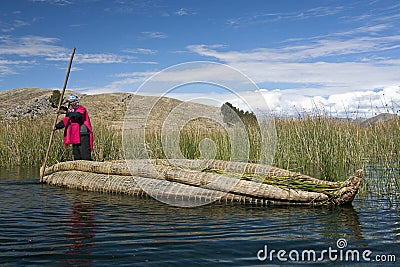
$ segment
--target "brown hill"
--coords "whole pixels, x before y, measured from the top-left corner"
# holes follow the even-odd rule
[[[0,100],[2,104],[0,107],[0,117],[8,119],[26,117],[33,118],[41,115],[52,114],[55,109],[50,102],[50,98],[53,92],[53,90],[35,88],[20,88],[18,89],[0,91]],[[65,91],[64,98],[64,102],[70,93],[74,93],[80,97],[80,102],[85,105],[89,109],[97,110],[104,118],[111,118],[115,117],[114,113],[117,113],[119,119],[122,115],[122,107],[124,103],[124,100],[130,94],[126,93],[109,94],[91,95],[86,95],[67,90]],[[107,105],[103,103],[107,98]]]
[[[397,114],[387,113],[382,113],[375,116],[361,121],[359,124],[365,126],[378,123],[387,122],[393,120],[398,119],[398,115]]]
[[[202,115],[222,122],[222,116],[219,108],[190,102],[183,102],[179,100],[165,97],[143,96],[130,93],[111,93],[91,95],[81,94],[67,90],[64,96],[65,100],[71,92],[79,96],[81,104],[87,108],[91,117],[92,121],[96,122],[96,120],[109,121],[111,125],[117,128],[121,128],[125,117],[126,111],[132,121],[136,122],[136,127],[139,128],[145,127],[142,124],[146,122],[154,126],[160,127],[162,122],[174,111],[174,118],[178,117],[186,120],[189,114]],[[34,88],[20,88],[18,89],[0,91],[0,101],[2,104],[0,107],[0,119],[5,120],[24,118],[24,117],[33,118],[44,116],[53,116],[56,109],[50,102],[50,98],[54,90]],[[174,119],[173,122],[179,124],[179,119]]]
[[[0,91],[0,118],[5,119],[10,119],[24,117],[35,117],[46,113],[51,110],[51,106],[48,100],[52,93],[52,91],[43,89],[33,88],[28,89],[24,88],[19,89]]]

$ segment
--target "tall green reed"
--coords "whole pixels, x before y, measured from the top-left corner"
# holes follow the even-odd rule
[[[110,122],[106,121],[98,120],[100,121],[92,121],[92,126],[94,134],[94,150],[92,153],[92,159],[97,161],[116,160],[124,158],[122,143],[122,132],[118,129],[114,128]]]
[[[342,180],[359,168],[371,168],[394,164],[398,166],[400,149],[400,124],[399,119],[364,126],[357,124],[350,120],[331,118],[327,116],[311,115],[293,118],[275,118],[275,124],[277,135],[277,143],[273,165],[328,180]],[[0,126],[0,166],[25,165],[40,165],[43,161],[49,140],[53,118],[46,117],[34,120],[24,119],[13,121],[4,121]],[[184,127],[178,134],[178,143],[179,149],[185,158],[194,159],[203,157],[200,147],[215,149],[215,159],[231,160],[232,156],[232,141],[229,135],[229,130],[212,127],[201,127],[196,123]],[[108,121],[93,120],[95,149],[92,155],[96,161],[123,159],[124,155],[122,140],[122,130],[114,129]],[[131,142],[132,148],[138,150],[141,154],[145,150],[151,158],[166,158],[166,153],[161,132],[157,130],[147,130],[144,142],[133,135]],[[63,130],[56,131],[50,152],[48,164],[72,159],[71,147],[63,147]],[[259,129],[249,124],[246,129],[249,143],[249,162],[257,161],[261,152]],[[211,142],[203,142],[206,138]],[[399,184],[397,175],[396,182]]]
[[[398,137],[400,133],[399,124],[399,120],[396,120],[363,126],[355,123],[349,120],[344,120],[315,116],[307,116],[301,118],[277,119],[276,124],[278,136],[278,141],[275,159],[275,164],[281,167],[297,170],[310,175],[327,179],[335,179],[339,177],[344,177],[349,173],[358,168],[363,168],[376,162],[391,162],[399,160],[398,154],[400,147],[400,143]]]
[[[43,163],[49,141],[54,118],[48,117],[37,119],[22,119],[11,121],[4,121],[0,126],[0,167],[21,165],[24,166],[37,166]],[[106,122],[101,121],[93,125],[95,133],[94,136],[95,149],[92,154],[93,159],[100,161],[122,158],[123,154],[121,139],[122,135],[120,131],[112,130],[110,125]],[[72,150],[70,146],[66,147],[63,146],[63,130],[59,130],[55,132],[49,155],[48,162],[49,165],[62,161],[72,160]]]
[[[39,165],[43,162],[46,152],[50,136],[51,128],[51,122],[50,124],[47,118],[33,120],[29,119],[23,119],[12,121],[5,121],[1,123],[0,140],[0,152],[1,166],[26,165]],[[55,134],[53,142],[52,150],[50,151],[49,158],[52,159],[64,160],[69,157],[70,153],[62,148],[63,141],[61,136]],[[50,160],[49,163],[54,163],[56,160]]]

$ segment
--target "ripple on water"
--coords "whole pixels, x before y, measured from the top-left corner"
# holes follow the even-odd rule
[[[184,266],[223,264],[237,266],[249,266],[261,264],[256,257],[257,252],[266,245],[272,249],[298,250],[307,249],[321,250],[330,246],[335,247],[337,238],[346,237],[350,248],[369,248],[375,252],[399,251],[399,212],[383,203],[372,202],[358,197],[353,206],[336,208],[260,207],[214,204],[193,208],[178,208],[165,205],[150,198],[138,198],[126,196],[77,191],[54,187],[37,183],[37,178],[1,179],[2,196],[0,200],[0,265],[100,265],[107,266],[114,264],[131,266],[135,263],[139,265]]]

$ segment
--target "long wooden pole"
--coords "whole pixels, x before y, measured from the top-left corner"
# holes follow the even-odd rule
[[[59,113],[58,115],[58,112],[57,115],[52,126],[52,129],[47,149],[43,164],[41,168],[40,169],[40,182],[42,182],[44,175],[45,170],[47,163],[47,161],[49,154],[53,138],[55,130],[55,126],[58,120]],[[66,89],[69,76],[71,69],[73,59],[76,49],[77,48],[73,48],[72,51],[68,67],[66,74],[62,91],[59,101],[58,106],[58,110],[61,108],[63,97]]]

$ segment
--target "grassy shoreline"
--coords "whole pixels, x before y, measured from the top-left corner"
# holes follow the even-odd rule
[[[306,116],[301,118],[275,118],[275,125],[277,136],[276,150],[273,165],[279,167],[303,173],[318,178],[335,181],[343,180],[357,169],[371,167],[375,164],[383,165],[399,161],[400,145],[400,119],[364,126],[358,125],[350,121],[316,116]],[[15,121],[3,122],[0,126],[0,167],[17,166],[32,166],[42,164],[48,144],[51,126],[53,119],[51,117],[33,120],[23,119]],[[185,157],[190,158],[200,158],[198,146],[204,138],[211,139],[216,145],[216,158],[227,160],[230,154],[230,143],[223,131],[215,132],[194,130],[190,127],[181,133],[179,144]],[[115,130],[105,121],[93,121],[95,149],[93,159],[98,161],[120,159],[124,158],[121,131]],[[56,131],[48,161],[49,165],[72,158],[71,149],[62,146],[63,131]],[[146,136],[147,148],[152,157],[165,157],[159,133],[153,133]],[[250,161],[255,161],[258,154],[258,138],[250,139]]]

